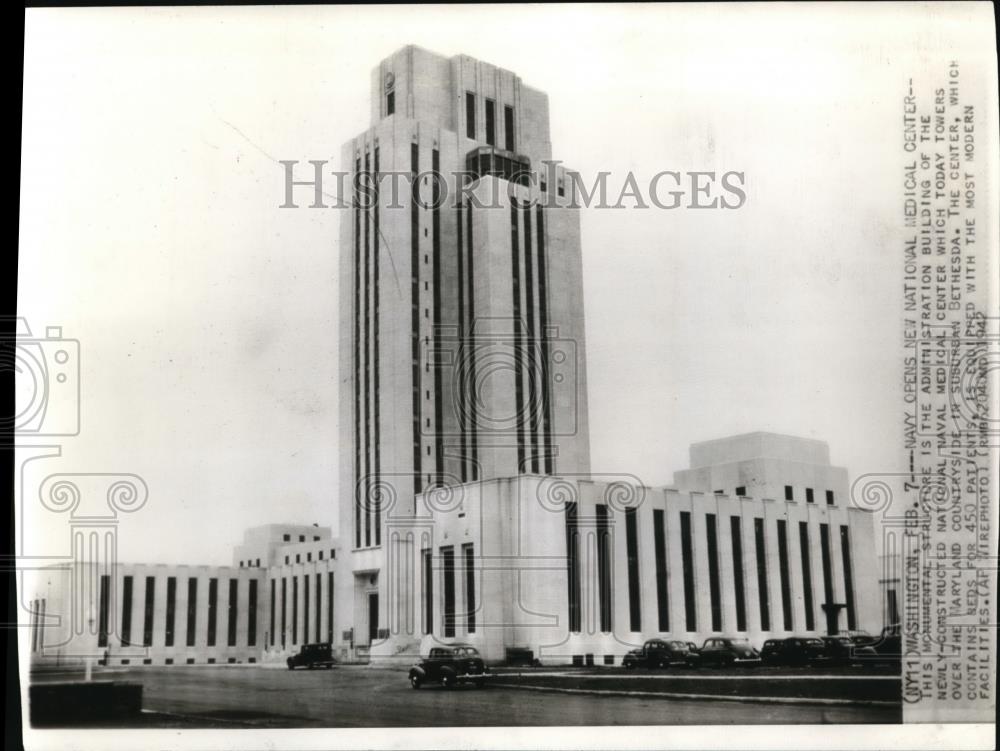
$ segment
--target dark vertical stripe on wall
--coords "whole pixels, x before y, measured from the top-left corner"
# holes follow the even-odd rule
[[[536,209],[537,214],[536,219],[537,241],[536,245],[538,282],[541,373],[541,443],[544,454],[543,473],[547,475],[553,474],[554,470],[551,423],[549,364],[547,287],[544,217],[542,205],[538,205]]]
[[[247,638],[247,646],[256,646],[257,634],[257,618],[258,580],[249,580],[248,605]]]
[[[466,281],[464,272],[463,209],[460,195],[456,204],[456,252],[458,287],[458,328],[460,347],[454,388],[457,390],[458,404],[460,455],[459,471],[461,483],[468,481],[468,453],[467,414],[469,398],[465,388],[465,361],[468,330],[465,318]]]
[[[423,610],[424,618],[424,624],[423,629],[425,634],[433,633],[434,615],[433,572],[432,550],[426,549],[422,551],[423,586],[424,604]]]
[[[227,646],[236,646],[236,640],[238,616],[238,579],[230,579],[229,582],[227,621]]]
[[[322,642],[322,583],[321,579],[322,575],[316,572],[315,577],[315,638],[316,642]]]
[[[309,643],[310,614],[310,579],[308,574],[303,574],[303,608],[302,629],[303,643]]]
[[[194,577],[188,578],[187,607],[187,627],[186,646],[191,647],[195,646],[196,642],[196,625],[198,580]]]
[[[754,525],[756,562],[756,572],[759,602],[760,622],[761,630],[766,631],[770,630],[769,596],[767,575],[766,546],[764,524],[764,520],[760,518],[754,518]]]
[[[626,508],[625,513],[626,536],[627,572],[630,621],[630,631],[635,632],[641,631],[641,612],[638,541],[636,508]]]
[[[133,576],[124,576],[123,581],[123,599],[120,640],[122,646],[129,646],[131,639],[131,630],[133,599]]]
[[[287,578],[282,576],[281,583],[281,648],[284,649],[286,644],[286,624],[287,602]]]
[[[597,528],[597,557],[599,608],[599,625],[600,631],[606,633],[612,631],[612,619],[611,562],[612,564],[609,516],[607,506],[603,504],[596,504]]]
[[[697,631],[697,612],[694,583],[694,562],[692,541],[691,518],[691,512],[680,511],[683,582],[685,608],[686,630],[690,632]]]
[[[270,620],[269,618],[270,643],[271,647],[275,645],[276,614],[276,604],[275,600],[276,594],[276,580],[271,579],[270,584]]]
[[[468,296],[468,305],[469,335],[473,336],[475,325],[475,309],[474,269],[472,201],[466,207],[467,231],[467,260],[466,269]],[[468,402],[467,406],[470,425],[471,473],[473,480],[479,480],[478,453],[478,421],[476,407],[476,394],[467,394]],[[465,365],[469,369],[467,383],[472,384],[476,383],[476,369],[475,346],[471,346]]]
[[[334,640],[334,576],[333,572],[327,572],[327,640],[332,644]]]
[[[355,160],[354,208],[354,334],[353,338],[354,358],[354,445],[355,451],[354,484],[354,507],[355,547],[361,547],[361,482],[362,465],[361,458],[362,446],[361,423],[361,378],[363,373],[361,355],[361,293],[360,206],[358,183],[360,179],[361,165],[360,159]]]
[[[565,506],[566,547],[567,553],[568,605],[569,632],[581,632],[581,588],[579,558],[579,543],[578,510],[577,503],[567,501]]]
[[[443,601],[444,611],[443,636],[452,638],[455,634],[455,564],[454,547],[448,546],[440,549],[442,558],[443,580]]]
[[[110,592],[110,575],[101,575],[99,587],[99,619],[98,642],[98,647],[106,647],[108,644],[109,626]]]
[[[803,597],[805,613],[806,630],[814,630],[815,626],[811,573],[808,522],[799,522],[800,549],[803,583]]]
[[[373,394],[373,437],[374,461],[372,477],[377,489],[380,476],[380,329],[379,321],[380,311],[380,273],[379,260],[380,250],[379,181],[379,149],[377,146],[374,150],[374,169],[373,248],[373,343],[374,351],[372,359]],[[376,492],[369,502],[374,506],[374,543],[377,547],[381,541],[381,519],[380,494]]]
[[[711,623],[712,631],[718,632],[722,630],[721,607],[721,600],[716,522],[716,515],[707,513],[705,517],[706,525],[706,534],[710,597]]]
[[[475,574],[474,564],[475,560],[473,544],[467,544],[462,546],[465,571],[466,627],[467,633],[475,633],[476,629],[476,597]]]
[[[371,281],[372,277],[371,258],[371,237],[370,206],[366,206],[363,213],[364,233],[364,259],[363,270],[364,284],[363,301],[364,311],[363,318],[364,384],[364,440],[362,497],[364,517],[364,544],[367,548],[372,543],[371,534],[370,491],[371,483],[371,409],[372,405],[371,382]],[[364,157],[364,179],[368,181],[370,174],[370,153],[366,151]],[[365,201],[372,200],[366,195]]]
[[[524,444],[524,395],[523,372],[524,368],[521,293],[520,244],[518,214],[516,200],[511,196],[510,216],[511,226],[511,252],[513,320],[515,383],[515,413],[517,441],[517,473],[521,474],[524,470],[525,449]]]
[[[833,595],[830,551],[829,534],[829,529],[827,524],[820,524],[821,555],[824,593],[824,604],[828,606],[832,606],[834,598]]]
[[[527,333],[525,352],[526,388],[527,392],[524,411],[527,430],[530,459],[530,469],[532,473],[539,473],[539,454],[537,436],[537,416],[536,412],[537,398],[537,389],[536,378],[538,362],[535,309],[535,296],[532,251],[531,211],[530,202],[526,202],[522,210],[524,230],[524,252],[525,298]]]
[[[167,596],[165,626],[165,646],[171,647],[174,646],[175,632],[176,606],[176,577],[167,577]]]
[[[218,582],[217,578],[211,578],[209,581],[208,606],[207,643],[207,646],[215,646],[216,642],[217,616]]]
[[[440,194],[439,163],[439,151],[435,149],[432,153],[433,188],[432,229],[433,295],[433,352],[440,352],[441,302],[441,288],[442,284],[441,265],[441,251],[440,206],[442,199]],[[435,462],[436,480],[439,485],[444,484],[444,443],[442,370],[438,367],[435,371],[435,417],[434,435],[435,441]]]
[[[733,562],[735,606],[736,614],[736,631],[747,631],[746,614],[745,587],[741,525],[740,517],[731,516],[731,541]]]
[[[787,525],[785,520],[777,520],[778,547],[779,553],[779,571],[782,601],[783,621],[784,630],[791,631],[793,627],[792,616],[792,609],[790,585],[790,575],[787,536]]]
[[[840,525],[840,536],[843,568],[848,629],[852,630],[856,629],[856,620],[854,598],[853,576],[850,543],[849,529],[847,525]]]
[[[667,565],[665,518],[664,510],[654,509],[653,513],[654,535],[654,546],[657,600],[658,620],[658,631],[663,632],[669,632],[668,570]]]
[[[292,645],[297,644],[298,630],[298,576],[292,576],[292,619],[291,623]]]
[[[143,639],[143,646],[152,646],[153,639],[155,592],[155,577],[147,576],[145,580],[144,626]]]
[[[422,491],[423,483],[421,445],[422,416],[421,411],[421,383],[419,366],[420,352],[420,274],[419,251],[419,184],[417,177],[419,170],[419,151],[417,143],[412,143],[411,148],[411,275],[411,354],[412,426],[414,492],[418,494]]]

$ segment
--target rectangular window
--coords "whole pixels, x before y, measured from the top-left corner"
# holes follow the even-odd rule
[[[658,631],[663,632],[669,632],[669,625],[668,590],[667,561],[665,525],[665,514],[663,510],[653,509],[654,531],[655,565],[658,615]]]
[[[332,644],[334,640],[334,574],[328,571],[327,576],[327,641]]]
[[[321,573],[315,574],[315,642],[322,642],[322,588]]]
[[[290,540],[291,539],[289,534],[284,534],[283,537],[283,541],[285,542],[289,542]]]
[[[475,94],[471,92],[466,92],[465,102],[466,106],[466,136],[471,139],[476,139],[476,109]]]
[[[784,485],[784,495],[786,501],[793,501],[794,497],[793,486],[789,485]]]
[[[603,504],[596,504],[597,526],[597,560],[599,611],[599,625],[600,631],[606,633],[612,630],[612,587],[611,566],[612,562],[611,551],[610,521],[607,505]]]
[[[133,576],[123,576],[123,598],[120,641],[122,646],[128,646],[131,638],[131,628],[133,597]]]
[[[512,152],[516,149],[515,148],[514,111],[512,106],[504,106],[505,149]]]
[[[454,549],[450,546],[439,548],[442,559],[443,589],[444,608],[443,613],[443,636],[452,638],[455,634],[455,572]]]
[[[305,574],[303,577],[303,608],[302,631],[302,639],[303,643],[309,643],[310,599],[309,574]]]
[[[853,576],[849,532],[848,525],[840,525],[840,537],[842,557],[842,566],[844,575],[845,600],[847,616],[847,626],[850,631],[856,629],[856,620],[854,599]],[[891,622],[895,624],[899,622],[898,613]]]
[[[793,627],[792,619],[789,560],[787,538],[787,526],[785,520],[777,520],[779,563],[779,571],[780,579],[784,630],[791,631]]]
[[[176,577],[167,577],[167,597],[166,610],[165,633],[165,646],[170,647],[174,646],[175,634],[176,598]]]
[[[833,603],[832,575],[828,524],[820,524],[821,559],[823,579],[824,597],[824,604],[829,608]],[[828,629],[828,633],[837,633],[835,622],[827,624],[834,627]],[[828,618],[833,618],[829,611],[827,611]]]
[[[292,576],[292,616],[291,623],[292,645],[298,644],[298,576]]]
[[[581,632],[581,588],[579,558],[579,543],[580,535],[577,523],[577,502],[567,501],[565,507],[566,544],[567,552],[568,607],[569,631],[574,633]]]
[[[825,490],[825,496],[827,505],[834,505],[835,503],[834,492],[831,490]]]
[[[491,146],[495,145],[495,103],[489,99],[485,99],[485,117],[486,139],[486,143]]]
[[[473,544],[467,544],[462,546],[463,557],[465,569],[465,591],[466,613],[466,627],[467,633],[475,633],[476,629],[476,594],[474,560],[474,548]]]
[[[808,522],[799,522],[799,529],[800,547],[803,583],[803,598],[805,610],[805,618],[806,630],[811,631],[815,629],[811,573]]]
[[[760,518],[755,518],[754,525],[757,583],[758,590],[761,630],[766,631],[770,630],[769,596],[768,588],[764,520]]]
[[[738,497],[742,497],[746,496],[746,490],[745,486],[740,486],[735,489],[735,495]]]
[[[100,579],[99,602],[99,620],[98,647],[105,647],[108,645],[109,623],[110,593],[110,575],[101,575]]]
[[[739,517],[731,516],[731,538],[733,562],[734,588],[736,619],[736,631],[747,631],[746,614],[745,591],[741,526],[741,521]]]
[[[680,511],[683,585],[685,605],[686,630],[690,632],[696,631],[697,622],[694,577],[694,561],[692,545],[691,522],[691,512]]]
[[[253,579],[249,581],[247,624],[247,642],[248,646],[256,646],[257,630],[257,607],[258,585],[257,580]]]
[[[706,514],[706,534],[710,596],[711,624],[712,631],[722,631],[721,604],[721,594],[720,589],[718,552],[716,526],[716,518],[714,514]]]
[[[271,579],[270,584],[269,619],[269,631],[270,645],[275,647],[276,639],[275,631],[276,629],[276,580]]]
[[[433,570],[432,550],[428,549],[422,550],[423,584],[424,605],[423,609],[424,617],[423,629],[425,634],[431,634],[433,630],[434,617]]]
[[[216,646],[217,611],[218,601],[218,582],[217,578],[210,578],[209,583],[207,641],[207,646],[212,647]]]
[[[238,579],[233,578],[229,580],[227,631],[227,646],[236,646],[236,642],[238,615]]]
[[[630,623],[630,631],[635,632],[641,631],[641,613],[639,567],[636,509],[634,507],[625,509],[627,568]]]
[[[395,102],[394,91],[390,91],[387,95],[386,100],[386,116],[393,115],[395,110]]]
[[[814,503],[814,493],[812,488],[806,488],[806,499],[807,503]]]
[[[281,631],[280,629],[281,637],[280,641],[281,645],[281,648],[284,649],[286,644],[286,623],[287,601],[287,578],[283,577],[281,580],[281,614],[280,619]]]
[[[155,578],[148,575],[145,579],[144,627],[143,636],[143,646],[151,646],[153,641],[153,628],[155,593]]]
[[[193,647],[196,643],[196,625],[197,603],[197,579],[193,577],[188,578],[187,607],[187,623],[186,646]]]

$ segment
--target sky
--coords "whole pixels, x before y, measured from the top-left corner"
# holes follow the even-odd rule
[[[549,95],[553,154],[589,182],[600,171],[636,174],[641,185],[660,170],[745,172],[747,202],[737,211],[590,209],[581,213],[592,461],[596,473],[630,472],[651,485],[670,483],[693,442],[760,429],[826,440],[834,463],[856,474],[901,469],[899,260],[900,102],[909,78],[920,73],[938,46],[970,28],[901,6],[772,6],[536,6],[285,8],[28,9],[26,20],[18,306],[37,337],[54,324],[80,343],[81,435],[61,441],[62,455],[31,464],[24,477],[26,548],[55,555],[66,548],[66,520],[38,507],[34,487],[50,473],[134,473],[150,487],[148,503],[118,526],[119,557],[125,561],[227,563],[245,528],[269,522],[337,524],[337,238],[341,211],[279,208],[285,196],[281,160],[338,159],[341,145],[369,126],[370,70],[393,51],[410,42],[445,55],[464,53],[506,68]]]

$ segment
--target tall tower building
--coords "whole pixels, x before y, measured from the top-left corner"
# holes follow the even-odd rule
[[[519,475],[585,474],[590,471],[579,214],[569,207],[563,169],[551,162],[547,95],[523,84],[515,74],[463,55],[448,58],[408,45],[380,63],[371,75],[371,127],[343,146],[342,161],[354,191],[351,212],[343,217],[340,238],[340,291],[341,539],[352,551],[355,587],[340,587],[342,605],[354,613],[353,645],[361,647],[378,639],[385,603],[385,528],[391,514],[412,515],[417,495],[432,489]]]

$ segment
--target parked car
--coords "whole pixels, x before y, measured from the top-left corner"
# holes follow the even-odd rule
[[[674,640],[669,641],[658,639],[652,639],[646,641],[641,648],[633,649],[623,657],[622,664],[626,668],[630,669],[640,666],[651,668],[665,668],[671,666],[693,666],[697,661],[697,656],[692,654],[687,643]]]
[[[839,665],[854,665],[861,664],[863,660],[871,659],[877,656],[876,650],[871,646],[856,643],[847,636],[821,636],[823,647],[823,659],[830,664]]]
[[[824,642],[819,638],[795,636],[782,639],[770,639],[765,642],[761,651],[761,658],[764,663],[771,665],[800,666],[814,663],[824,657]]]
[[[314,643],[312,644],[304,644],[300,649],[299,653],[289,656],[286,662],[289,670],[293,670],[297,667],[304,667],[311,669],[317,667],[332,668],[336,662],[332,654],[332,647],[330,643]]]
[[[714,637],[706,640],[699,651],[699,664],[707,666],[728,666],[739,665],[752,666],[761,662],[760,654],[745,638],[721,637]]]
[[[432,648],[427,658],[421,660],[410,669],[409,676],[411,687],[417,689],[427,682],[439,682],[444,688],[452,688],[461,683],[472,683],[477,687],[482,687],[492,676],[475,647],[460,644],[444,647]]]

